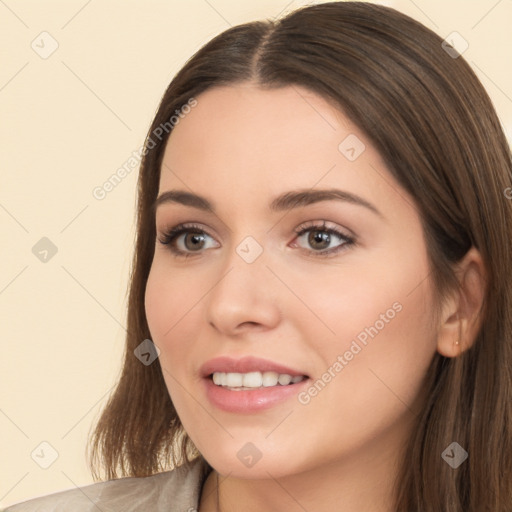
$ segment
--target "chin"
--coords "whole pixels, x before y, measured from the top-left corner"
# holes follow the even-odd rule
[[[233,457],[233,450],[225,453],[215,453],[205,457],[208,462],[219,474],[233,478],[246,479],[258,479],[279,478],[296,474],[303,472],[309,469],[305,460],[294,460],[292,457],[297,455],[297,450],[292,450],[290,454],[283,453],[275,454],[270,451],[265,454],[249,443],[236,450]]]

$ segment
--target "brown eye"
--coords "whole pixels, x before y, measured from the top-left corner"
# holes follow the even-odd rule
[[[311,254],[321,256],[325,256],[332,255],[355,243],[355,237],[344,234],[333,227],[327,227],[325,223],[308,225],[300,228],[296,231],[298,240],[303,242],[298,244]],[[337,240],[340,242],[336,245],[332,245]]]
[[[330,243],[331,239],[331,234],[324,231],[315,231],[311,230],[308,237],[308,242],[312,248],[316,249],[321,250],[327,249]]]
[[[168,245],[171,252],[178,256],[190,256],[194,253],[200,254],[203,249],[219,246],[211,243],[211,241],[214,241],[213,237],[199,226],[195,225],[178,225],[162,235],[159,239],[159,242],[164,245]],[[210,247],[207,246],[210,241]]]
[[[183,241],[184,245],[187,250],[196,251],[202,249],[204,244],[205,240],[204,234],[194,233],[184,233]]]

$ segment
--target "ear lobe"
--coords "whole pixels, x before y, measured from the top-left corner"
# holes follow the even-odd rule
[[[438,333],[437,346],[438,352],[446,357],[456,357],[473,345],[482,324],[481,312],[487,285],[486,270],[482,258],[478,250],[472,247],[457,265],[455,270],[459,283],[459,289],[453,291],[452,295],[447,299],[444,306]]]
[[[458,303],[457,296],[454,294],[445,304],[443,311],[441,325],[440,324],[437,340],[437,351],[442,355],[446,357],[457,357],[461,352],[461,330],[462,324],[458,314]]]

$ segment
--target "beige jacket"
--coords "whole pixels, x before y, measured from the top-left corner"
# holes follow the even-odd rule
[[[173,470],[142,478],[129,477],[97,483],[83,487],[59,492],[12,505],[2,512],[147,512],[197,512],[202,487],[211,469],[204,459],[200,457],[192,462],[189,467],[181,466]]]

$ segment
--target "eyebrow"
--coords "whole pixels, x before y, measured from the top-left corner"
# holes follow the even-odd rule
[[[273,199],[269,206],[270,211],[275,212],[286,211],[297,208],[324,201],[334,200],[341,201],[364,207],[384,219],[384,215],[372,204],[358,195],[338,189],[330,188],[332,189],[299,190],[286,192]],[[159,195],[153,206],[154,212],[161,204],[174,203],[180,204],[205,211],[209,211],[215,213],[216,209],[212,203],[204,197],[196,194],[181,190],[169,190]]]

